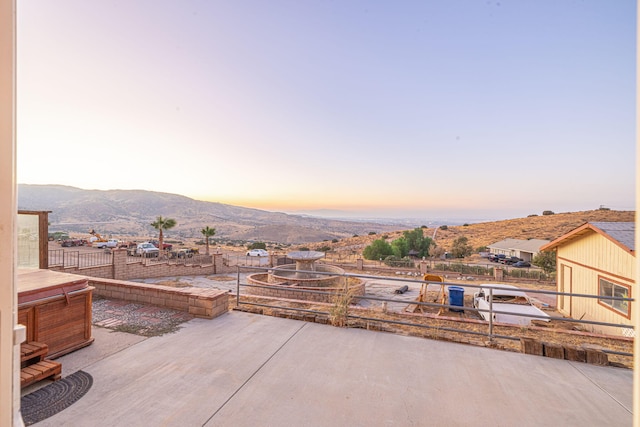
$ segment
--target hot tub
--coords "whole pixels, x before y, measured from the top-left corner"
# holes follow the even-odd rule
[[[17,278],[18,288],[18,322],[26,327],[27,341],[34,341],[47,344],[49,349],[47,358],[55,358],[91,344],[93,340],[91,329],[92,307],[92,292],[94,288],[88,285],[88,279],[82,276],[45,270],[33,269],[18,270]]]

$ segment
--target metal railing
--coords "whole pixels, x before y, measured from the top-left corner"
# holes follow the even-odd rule
[[[101,251],[86,253],[82,253],[79,251],[71,251],[59,249],[57,250],[48,250],[48,263],[49,267],[75,267],[79,268],[100,266],[112,264],[112,254],[109,252]]]
[[[631,330],[635,330],[633,325],[551,316],[524,314],[497,310],[493,309],[493,290],[514,290],[512,288],[494,285],[488,287],[490,304],[488,309],[484,309],[432,302],[410,301],[402,299],[365,295],[352,296],[357,300],[366,300],[387,303],[414,305],[418,307],[444,309],[476,313],[481,321],[480,312],[489,313],[486,332],[452,327],[435,326],[426,324],[381,317],[367,317],[347,313],[347,318],[371,321],[443,331],[482,336],[487,337],[490,342],[495,339],[520,340],[520,336],[503,335],[495,333],[494,316],[498,314],[502,314],[586,325],[613,327]],[[268,285],[242,283],[240,279],[240,271],[266,272],[268,269],[253,267],[237,267],[238,276],[236,287],[236,302],[237,306],[246,305],[324,315],[329,315],[329,312],[316,309],[295,307],[290,304],[278,305],[254,302],[246,297],[243,301],[242,296],[249,297],[240,292],[240,288],[260,288],[273,289]],[[382,280],[417,285],[428,284],[448,287],[449,286],[478,289],[484,285],[465,284],[448,282],[435,282],[402,278],[374,276],[345,273],[339,275],[314,271],[300,271],[298,272],[320,275],[329,275],[366,280]],[[540,294],[602,300],[602,299],[624,301],[632,304],[636,299],[623,297],[604,297],[596,295],[560,292],[519,287],[518,290],[530,294]],[[320,295],[344,296],[345,290],[337,290],[330,292],[320,290],[295,288],[296,293],[304,293]],[[615,354],[623,356],[632,356],[632,353],[603,349],[605,353]],[[449,317],[447,320],[456,321]],[[314,302],[308,301],[308,305]]]

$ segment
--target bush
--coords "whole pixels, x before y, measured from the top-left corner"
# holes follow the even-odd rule
[[[406,257],[404,258],[399,258],[393,255],[390,255],[384,259],[384,264],[391,267],[402,268],[411,268],[415,267],[414,261]]]
[[[447,225],[443,225],[439,227],[441,230],[447,230],[448,228],[448,226]]]
[[[331,251],[331,247],[329,246],[322,246],[320,247],[315,249],[316,251],[323,252],[329,252]]]
[[[549,251],[547,252],[541,252],[535,255],[531,263],[536,266],[542,268],[545,273],[549,274],[556,271],[556,251]]]
[[[453,243],[453,246],[451,250],[451,253],[454,258],[463,258],[470,255],[473,251],[472,246],[468,244],[468,238],[461,236],[456,239]]]
[[[393,253],[393,250],[390,244],[383,239],[377,239],[370,245],[364,248],[363,253],[363,257],[368,260],[374,260],[383,259],[387,257]]]
[[[333,243],[338,243],[338,239],[335,238],[330,241]]]
[[[542,212],[542,215],[554,215],[554,212],[550,210],[546,210]]]
[[[371,231],[367,234],[370,235],[375,235],[378,234],[374,231]]]
[[[266,243],[262,242],[255,242],[247,246],[247,249],[251,250],[252,249],[266,249]]]

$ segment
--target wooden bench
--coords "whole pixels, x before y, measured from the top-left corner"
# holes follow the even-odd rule
[[[60,363],[44,359],[48,351],[48,347],[45,343],[31,342],[21,344],[21,371],[20,375],[21,383],[21,388],[42,380],[50,378],[55,381],[61,378],[61,373],[62,367]]]

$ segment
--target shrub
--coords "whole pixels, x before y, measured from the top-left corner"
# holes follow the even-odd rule
[[[547,252],[541,252],[535,255],[531,263],[543,269],[545,273],[549,274],[556,271],[556,251],[549,251]]]
[[[338,239],[335,238],[330,241],[333,243],[338,243]]]
[[[390,255],[384,259],[385,265],[392,267],[401,268],[399,267],[406,268],[411,268],[415,267],[414,261],[407,257],[403,258],[399,258],[394,255]]]
[[[385,258],[393,253],[393,250],[390,244],[383,239],[377,239],[370,245],[364,248],[363,253],[363,257],[368,260],[377,260],[383,258]]]
[[[554,215],[554,212],[550,210],[546,210],[542,212],[542,215]]]
[[[441,230],[447,230],[448,228],[448,226],[447,225],[443,225],[439,227]]]
[[[374,231],[371,231],[367,234],[370,235],[375,235],[378,234]]]
[[[461,236],[456,239],[453,243],[452,250],[451,248],[451,253],[454,258],[463,258],[470,255],[473,251],[472,246],[468,244],[468,238]]]

